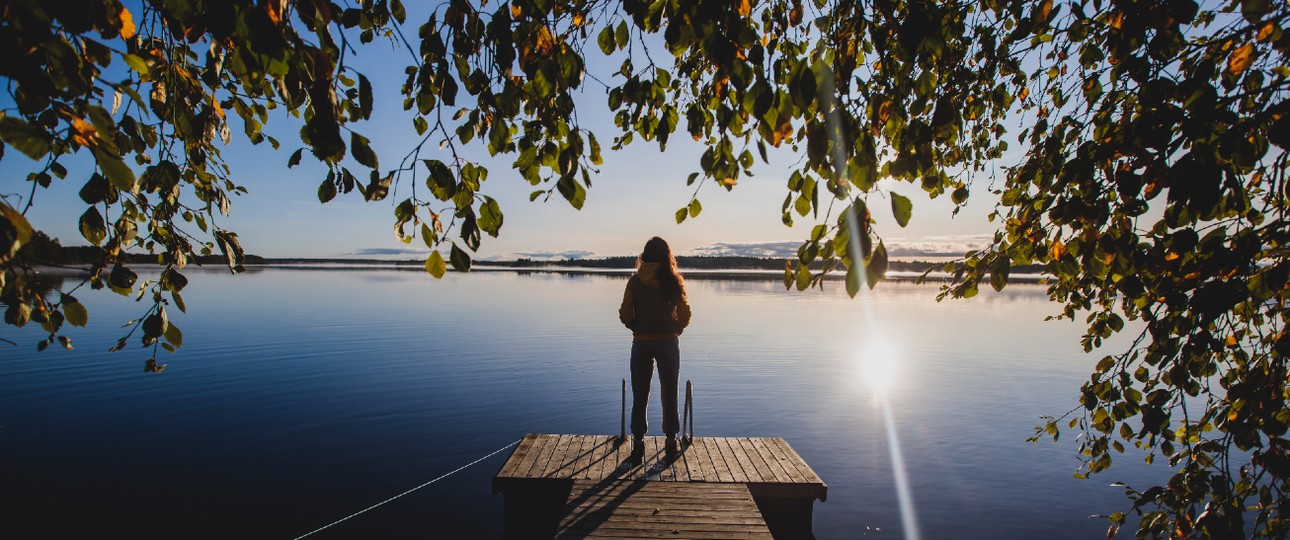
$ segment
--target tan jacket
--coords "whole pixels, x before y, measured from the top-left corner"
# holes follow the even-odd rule
[[[629,279],[626,286],[623,300],[619,311],[620,321],[630,329],[634,326],[637,318],[634,288],[638,280],[643,286],[656,289],[660,287],[658,275],[661,266],[657,263],[643,263],[636,274],[637,279]],[[673,306],[670,318],[678,330],[674,332],[641,332],[633,331],[633,342],[678,337],[689,324],[691,317],[691,308],[683,288],[680,301]]]

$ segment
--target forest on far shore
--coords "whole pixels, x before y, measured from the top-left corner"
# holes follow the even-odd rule
[[[44,265],[57,266],[88,264],[100,258],[102,248],[93,246],[62,246],[57,239],[52,239],[37,230],[30,242],[22,247],[23,256]],[[474,260],[473,265],[492,268],[575,268],[626,269],[635,268],[636,256],[611,256],[598,258],[546,260],[527,258],[508,260]],[[735,256],[681,256],[675,257],[681,270],[769,270],[782,271],[785,267],[786,258]],[[405,266],[422,266],[424,261],[359,258],[272,258],[246,254],[245,265],[365,264]],[[908,261],[894,260],[888,263],[888,271],[905,272],[941,271],[946,262],[912,260]],[[124,253],[120,256],[123,262],[134,264],[158,263],[155,255]],[[198,257],[198,264],[224,264],[227,258],[219,252]],[[1015,273],[1040,273],[1044,269],[1041,264],[1012,268]],[[809,267],[818,271],[822,264],[818,260]]]

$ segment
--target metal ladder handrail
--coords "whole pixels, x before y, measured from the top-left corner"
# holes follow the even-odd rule
[[[692,380],[687,380],[684,406],[682,414],[682,425],[681,432],[684,441],[692,441],[694,424],[693,413],[693,389]],[[619,441],[626,441],[626,402],[627,380],[625,377],[622,381],[621,401],[620,432]]]
[[[687,379],[686,386],[686,391],[684,407],[682,415],[682,427],[681,431],[683,440],[688,442],[693,440],[693,430],[694,426],[693,411],[693,400],[692,381]]]

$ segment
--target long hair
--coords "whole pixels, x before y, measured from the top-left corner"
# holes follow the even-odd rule
[[[657,263],[662,268],[658,275],[661,288],[667,297],[675,302],[684,296],[684,280],[678,271],[675,259],[666,241],[656,236],[647,241],[642,252],[638,257],[636,265],[638,269],[643,263]]]

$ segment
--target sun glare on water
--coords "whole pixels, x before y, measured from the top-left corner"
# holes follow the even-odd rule
[[[878,335],[869,335],[859,349],[859,376],[870,388],[873,393],[874,400],[881,410],[886,430],[887,442],[901,515],[905,540],[921,540],[912,494],[907,477],[896,426],[892,413],[889,395],[896,383],[901,359],[898,351],[889,341]]]
[[[892,389],[898,376],[899,358],[896,349],[885,339],[875,336],[870,336],[861,346],[858,359],[860,364],[860,377],[872,390],[876,399],[884,399]]]

